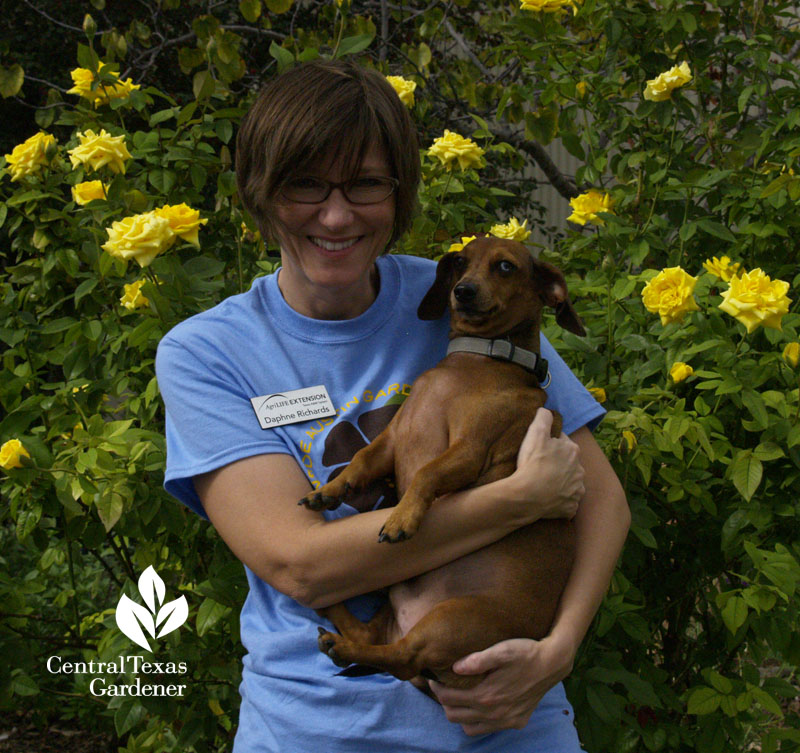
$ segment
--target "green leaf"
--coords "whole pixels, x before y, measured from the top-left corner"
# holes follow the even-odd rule
[[[196,100],[201,101],[209,98],[214,93],[216,84],[213,76],[210,70],[204,70],[196,73],[193,78],[193,92]]]
[[[702,219],[697,221],[697,225],[708,234],[726,241],[735,242],[736,239],[729,229],[720,223],[709,219]]]
[[[109,531],[118,521],[124,510],[124,503],[122,497],[116,492],[99,494],[94,498],[94,503],[101,521],[106,531]]]
[[[243,16],[248,22],[253,23],[257,21],[260,16],[262,11],[261,0],[242,0],[239,4],[239,9]]]
[[[294,63],[294,55],[289,51],[274,41],[270,44],[269,53],[277,62],[279,73],[295,64]]]
[[[202,636],[216,624],[226,613],[230,611],[230,608],[210,598],[206,598],[198,609],[196,623],[197,635]]]
[[[733,482],[736,488],[745,500],[749,502],[760,484],[763,474],[763,465],[761,461],[753,456],[752,450],[740,451],[731,465],[731,473]]]
[[[29,509],[24,509],[19,512],[17,516],[16,534],[19,541],[24,542],[37,526],[42,516],[42,508],[40,504],[34,502]]]
[[[31,696],[36,695],[40,692],[37,683],[31,677],[21,670],[15,670],[11,682],[11,690],[13,694],[21,696]]]
[[[268,8],[271,12],[280,14],[286,12],[291,8],[293,0],[266,0],[266,4]]]
[[[177,176],[175,172],[167,169],[157,168],[149,172],[148,177],[148,181],[162,196],[167,196],[177,182]]]
[[[172,108],[168,108],[155,113],[149,118],[149,125],[151,128],[176,116],[179,110],[176,106]]]
[[[744,599],[738,596],[730,598],[722,611],[721,615],[726,626],[734,635],[744,623],[747,618],[749,610],[747,604]]]
[[[723,696],[715,689],[707,686],[703,686],[693,690],[689,697],[687,705],[687,713],[695,715],[707,715],[716,711],[719,707]]]
[[[146,714],[146,709],[137,698],[128,696],[124,698],[114,714],[114,721],[117,734],[121,736],[132,729],[136,725],[143,720]]]
[[[19,65],[14,63],[10,68],[0,67],[0,96],[7,98],[17,95],[20,91],[24,81],[24,69]]]
[[[776,193],[786,186],[786,184],[793,180],[793,177],[787,173],[779,176],[764,188],[759,196],[759,199],[764,199]]]
[[[783,719],[784,715],[780,705],[770,694],[760,687],[750,687],[749,689],[757,703],[763,707],[767,711]]]
[[[335,52],[335,57],[340,58],[345,56],[359,53],[368,48],[374,39],[374,34],[362,34],[357,36],[346,37],[342,39]]]

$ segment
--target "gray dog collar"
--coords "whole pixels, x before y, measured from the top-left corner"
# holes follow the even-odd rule
[[[453,338],[450,342],[447,349],[447,354],[455,352],[464,352],[477,354],[511,362],[521,366],[532,373],[536,377],[541,387],[546,388],[550,383],[550,375],[547,361],[538,354],[515,346],[509,341],[505,339],[490,339],[464,336]]]

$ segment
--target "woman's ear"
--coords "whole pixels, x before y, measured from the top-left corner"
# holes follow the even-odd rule
[[[436,320],[443,316],[448,306],[454,263],[459,256],[458,252],[451,252],[444,255],[438,262],[435,281],[425,295],[418,308],[417,315],[421,320]]]

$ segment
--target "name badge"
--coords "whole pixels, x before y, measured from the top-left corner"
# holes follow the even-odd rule
[[[251,398],[250,400],[262,429],[266,429],[289,424],[334,416],[337,415],[324,384],[300,389]]]

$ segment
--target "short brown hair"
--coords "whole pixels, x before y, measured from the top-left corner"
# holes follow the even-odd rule
[[[275,238],[274,201],[284,181],[331,154],[353,154],[352,177],[356,175],[367,149],[375,142],[385,150],[392,176],[400,181],[395,196],[395,223],[390,245],[410,226],[416,204],[416,197],[420,176],[420,162],[415,127],[405,105],[382,74],[346,61],[314,61],[291,68],[269,81],[261,91],[241,123],[236,144],[236,177],[240,199],[266,237]]]

